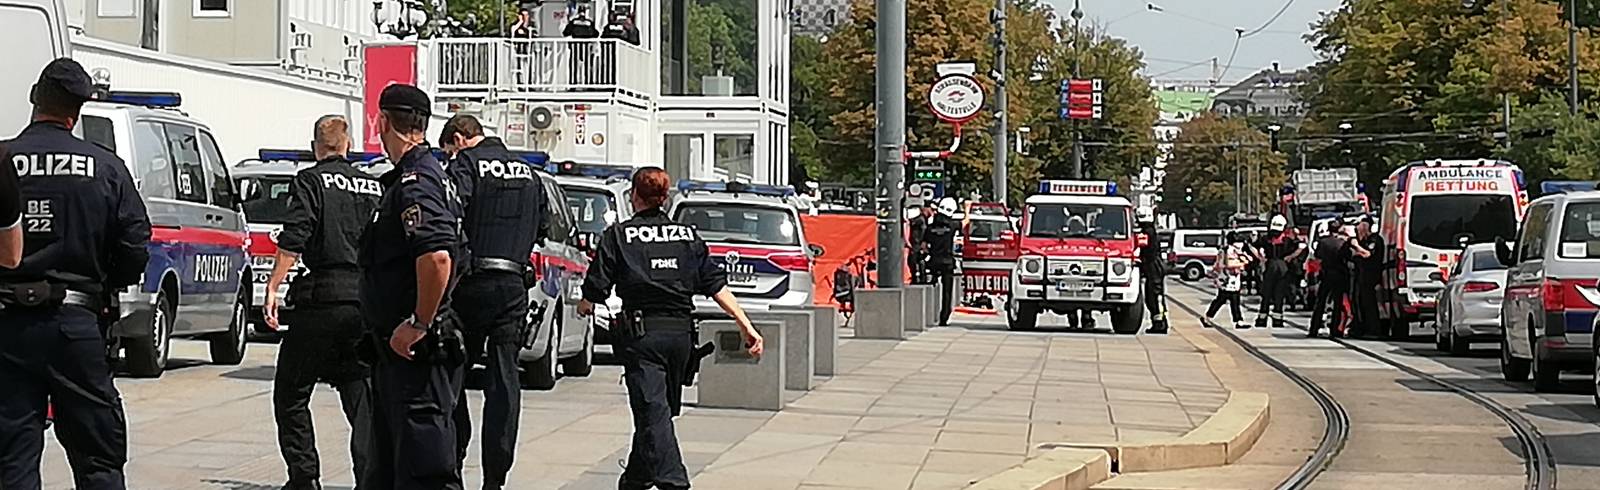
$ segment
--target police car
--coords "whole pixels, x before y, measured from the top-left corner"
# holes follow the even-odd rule
[[[259,151],[257,158],[242,161],[233,167],[232,172],[246,219],[249,234],[248,247],[252,292],[248,314],[254,334],[265,335],[273,333],[264,321],[261,308],[265,303],[265,289],[275,265],[278,236],[288,218],[291,183],[298,172],[315,164],[315,154],[301,150],[276,150],[264,149]],[[388,161],[381,153],[352,153],[347,156],[359,168],[374,174],[376,165]],[[296,262],[278,293],[280,299],[286,301],[287,286],[299,275],[307,271],[303,264]],[[286,309],[294,306],[285,302],[280,306]],[[286,329],[293,326],[280,323],[280,329]]]
[[[802,306],[813,304],[813,252],[805,238],[797,209],[790,200],[795,194],[792,188],[741,183],[698,182],[680,181],[678,198],[674,199],[670,215],[677,221],[694,227],[707,244],[713,260],[728,273],[728,286],[745,309],[767,309],[773,306]],[[698,313],[720,314],[721,310],[708,298],[696,297],[696,309]]]
[[[578,246],[593,259],[598,238],[608,226],[631,218],[633,211],[629,192],[631,185],[629,179],[636,168],[626,166],[586,165],[568,162],[546,166],[566,195],[565,201],[576,222]],[[595,313],[595,342],[599,344],[609,344],[611,340],[610,331],[616,312],[621,310],[621,299],[613,294],[605,304],[597,305]]]
[[[125,368],[135,376],[160,376],[167,365],[172,337],[196,337],[208,340],[213,363],[235,365],[243,359],[248,334],[246,312],[251,300],[246,251],[246,226],[230,173],[212,133],[204,124],[176,110],[182,99],[175,93],[112,92],[104,101],[84,104],[80,125],[85,139],[111,150],[124,160],[145,202],[153,226],[149,260],[142,282],[120,294],[121,319],[112,331],[113,350],[123,350]]]
[[[559,376],[587,376],[592,372],[594,344],[594,319],[578,315],[576,306],[581,299],[581,286],[592,259],[579,242],[583,229],[571,208],[559,204],[570,202],[569,197],[546,166],[548,158],[541,152],[518,153],[522,160],[537,169],[534,173],[543,186],[550,204],[545,219],[549,224],[549,237],[535,246],[531,257],[537,284],[528,291],[530,308],[519,357],[523,386],[540,390],[553,389]]]
[[[1026,330],[1035,328],[1039,314],[1046,310],[1062,314],[1075,310],[1109,311],[1114,331],[1123,334],[1137,333],[1143,319],[1139,271],[1135,262],[1139,248],[1146,245],[1148,238],[1132,229],[1133,206],[1129,200],[1118,195],[1114,182],[1053,180],[1040,182],[1040,193],[1026,198],[1020,233],[1011,237],[1020,255],[1011,273],[1011,291],[1005,308],[1009,329]]]

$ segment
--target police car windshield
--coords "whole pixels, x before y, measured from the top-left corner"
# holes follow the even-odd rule
[[[677,208],[675,217],[678,221],[695,227],[703,240],[710,242],[770,245],[799,245],[799,226],[793,214],[787,210],[771,207],[719,203],[714,205],[706,204],[684,204]]]
[[[566,201],[576,220],[580,232],[600,233],[610,224],[606,218],[606,213],[614,211],[614,200],[608,193],[571,187],[565,188],[567,196]]]
[[[1128,237],[1128,218],[1127,208],[1123,206],[1088,204],[1061,204],[1052,203],[1033,205],[1027,232],[1029,237],[1122,239]]]
[[[250,223],[271,224],[284,224],[288,217],[291,178],[287,177],[276,178],[262,177],[247,177],[238,179],[239,189],[246,189],[242,204],[246,218]]]

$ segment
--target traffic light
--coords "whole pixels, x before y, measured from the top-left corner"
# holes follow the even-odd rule
[[[941,169],[918,169],[913,172],[912,182],[942,182],[945,178],[945,170]]]
[[[1185,192],[1186,192],[1185,199],[1186,202],[1194,202],[1193,193],[1193,187],[1186,187]]]

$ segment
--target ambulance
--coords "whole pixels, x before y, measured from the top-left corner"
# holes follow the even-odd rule
[[[1117,195],[1116,183],[1103,181],[1049,180],[1040,182],[1039,193],[1026,199],[1018,233],[1006,233],[1020,254],[1011,272],[1011,286],[1004,310],[1011,330],[1029,330],[1036,327],[1039,314],[1045,310],[1061,314],[1077,310],[1106,311],[1110,313],[1113,330],[1121,335],[1137,333],[1143,319],[1140,277],[1136,262],[1139,247],[1147,245],[1149,237],[1136,233],[1133,224],[1133,205],[1127,198]]]
[[[1390,336],[1409,337],[1411,323],[1426,319],[1435,313],[1436,299],[1464,247],[1468,244],[1494,242],[1498,237],[1512,241],[1529,201],[1523,172],[1511,162],[1492,160],[1431,160],[1411,163],[1398,168],[1385,180],[1379,231],[1388,250],[1384,250],[1386,267],[1378,292],[1380,319],[1388,325]]]

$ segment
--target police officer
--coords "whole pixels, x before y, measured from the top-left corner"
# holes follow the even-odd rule
[[[1160,242],[1156,239],[1157,229],[1153,214],[1147,211],[1140,214],[1140,231],[1148,236],[1150,241],[1139,252],[1139,265],[1144,287],[1144,303],[1151,319],[1151,326],[1146,333],[1159,334],[1166,334],[1168,329],[1164,293],[1165,260],[1161,249]]]
[[[517,360],[529,306],[525,279],[535,241],[547,235],[544,217],[549,208],[543,185],[531,167],[509,151],[498,137],[486,137],[479,121],[471,115],[455,115],[443,127],[440,142],[459,151],[447,169],[464,202],[463,229],[472,259],[452,298],[463,325],[469,359],[483,358],[487,369],[482,430],[482,461],[485,489],[503,488],[514,459],[520,413],[520,389]],[[464,459],[470,438],[471,422],[466,403],[459,403],[455,411],[458,434],[458,459]]]
[[[79,120],[81,105],[91,99],[94,89],[90,77],[77,62],[63,58],[49,62],[31,92],[32,122],[16,139],[5,143],[4,166],[15,166],[24,206],[22,220],[25,235],[23,257],[17,269],[0,271],[0,394],[0,489],[21,490],[41,489],[39,466],[43,447],[47,400],[53,404],[57,435],[71,464],[76,489],[125,489],[123,467],[127,458],[126,420],[107,357],[107,345],[96,317],[111,293],[138,282],[147,263],[150,224],[144,204],[123,161],[110,152],[72,136],[71,129]]]
[[[1258,238],[1253,248],[1253,252],[1260,264],[1261,282],[1257,288],[1263,301],[1255,323],[1258,328],[1267,328],[1269,317],[1273,328],[1283,327],[1283,307],[1287,299],[1288,283],[1291,273],[1289,264],[1304,253],[1306,246],[1287,226],[1287,220],[1284,216],[1278,215],[1272,217],[1269,223],[1268,233]]]
[[[631,219],[608,227],[602,234],[595,262],[585,281],[578,310],[581,315],[591,315],[595,304],[605,302],[614,286],[622,301],[622,316],[627,324],[617,349],[625,370],[624,378],[635,423],[630,455],[618,485],[621,490],[656,488],[664,490],[688,489],[690,484],[675,435],[672,417],[678,414],[684,375],[694,348],[692,296],[708,295],[738,323],[750,354],[760,356],[764,343],[726,285],[726,274],[709,257],[708,248],[691,227],[671,220],[662,209],[672,180],[661,168],[650,167],[637,171],[632,178],[632,204],[638,211]]]
[[[1338,336],[1339,327],[1344,321],[1346,312],[1343,303],[1352,285],[1350,263],[1354,247],[1350,234],[1341,223],[1335,222],[1330,234],[1318,241],[1316,255],[1320,263],[1317,293],[1307,337],[1316,337],[1324,324],[1324,315],[1330,307],[1333,325],[1329,328],[1330,336]]]
[[[1356,226],[1357,242],[1353,248],[1355,267],[1355,290],[1351,295],[1356,320],[1353,335],[1359,337],[1379,336],[1389,332],[1382,332],[1382,324],[1378,312],[1377,293],[1384,270],[1384,250],[1386,245],[1381,234],[1373,232],[1373,222],[1370,216],[1363,216]],[[1410,332],[1406,332],[1396,338],[1404,338]]]
[[[953,198],[945,197],[939,203],[939,212],[930,219],[924,232],[922,245],[926,251],[926,274],[930,284],[938,284],[941,293],[939,325],[948,325],[953,309],[954,289],[954,270],[956,266],[954,247],[956,236],[959,230],[959,224],[953,217],[956,210],[956,203]]]
[[[23,249],[23,236],[21,222],[22,201],[18,181],[17,170],[14,165],[0,165],[0,268],[16,268],[21,261]],[[6,155],[5,148],[0,144],[0,156]]]
[[[412,85],[395,84],[384,89],[379,99],[380,111],[376,126],[385,152],[395,163],[392,185],[384,190],[375,216],[363,232],[358,263],[361,269],[360,304],[363,321],[380,346],[373,372],[374,402],[374,450],[367,482],[374,489],[462,489],[455,448],[456,438],[452,414],[461,394],[464,375],[459,326],[449,304],[447,293],[454,277],[453,259],[461,255],[458,228],[460,210],[454,187],[441,165],[423,141],[432,105],[427,95]]]
[[[934,215],[934,203],[924,199],[918,207],[918,214],[909,221],[910,245],[907,255],[909,269],[911,273],[913,284],[928,284],[925,266],[926,246],[924,239],[927,227]]]
[[[317,381],[327,382],[338,390],[346,419],[352,429],[350,448],[358,487],[364,480],[370,451],[371,417],[370,369],[358,348],[364,335],[358,301],[357,245],[364,225],[369,222],[383,191],[378,182],[346,161],[351,141],[348,122],[342,116],[330,115],[316,121],[312,145],[317,164],[298,172],[291,185],[288,216],[279,237],[275,266],[266,286],[265,321],[276,330],[280,324],[277,291],[296,262],[303,260],[309,272],[293,281],[289,293],[293,309],[286,320],[294,327],[283,335],[274,379],[273,404],[280,449],[288,470],[288,489],[319,489],[320,468],[309,403]]]

